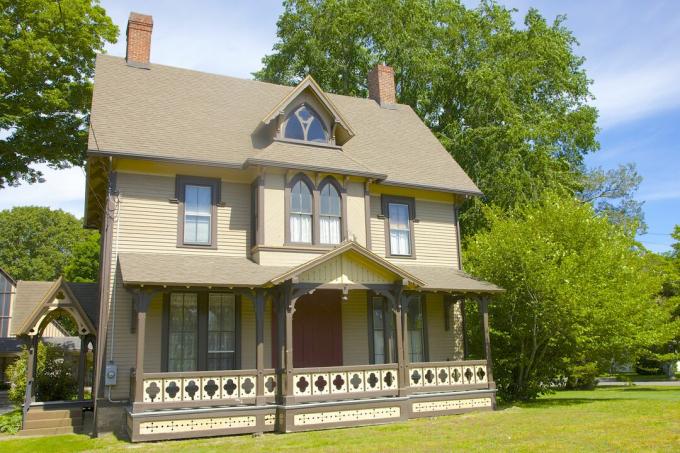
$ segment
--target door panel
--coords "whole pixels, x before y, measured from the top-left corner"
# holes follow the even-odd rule
[[[318,290],[312,294],[301,297],[296,304],[293,319],[293,363],[296,368],[307,367],[342,366],[342,324],[340,291],[328,290]]]

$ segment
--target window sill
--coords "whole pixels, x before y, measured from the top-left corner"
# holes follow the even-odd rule
[[[342,146],[334,145],[329,143],[319,142],[312,142],[303,140],[299,140],[286,138],[277,137],[272,141],[278,142],[294,144],[307,146],[318,147],[333,149],[342,150]]]
[[[192,244],[177,244],[177,248],[193,249],[204,250],[216,250],[218,246],[210,244],[208,245]]]
[[[341,244],[333,245],[318,245],[303,243],[286,243],[282,246],[268,246],[258,245],[251,248],[251,252],[254,253],[261,251],[293,252],[320,252],[325,253],[339,246]]]

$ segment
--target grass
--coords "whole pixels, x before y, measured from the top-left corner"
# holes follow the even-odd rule
[[[76,435],[0,440],[0,450],[14,453],[44,451],[53,453],[100,450],[111,451],[142,450],[146,453],[156,452],[183,451],[199,452],[220,450],[241,452],[283,450],[293,451],[316,450],[344,452],[353,451],[459,451],[463,450],[564,451],[676,451],[680,441],[680,387],[615,387],[586,391],[567,391],[544,397],[534,402],[508,406],[497,411],[424,419],[389,425],[278,435],[270,434],[259,437],[243,436],[138,444],[130,444],[110,436],[97,439]]]

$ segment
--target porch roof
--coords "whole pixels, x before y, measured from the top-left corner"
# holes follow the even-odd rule
[[[288,271],[291,267],[269,266],[259,265],[246,258],[218,256],[171,254],[137,253],[120,253],[119,260],[124,285],[179,286],[255,287],[265,285],[276,276]]]
[[[125,253],[118,255],[124,285],[171,286],[256,287],[273,286],[300,275],[348,252],[358,254],[383,269],[391,275],[407,281],[417,289],[438,291],[485,293],[496,293],[505,291],[494,284],[472,277],[457,269],[443,266],[397,265],[381,258],[357,244],[352,242],[348,242],[299,266],[268,266],[260,265],[246,258],[198,255],[138,253]]]

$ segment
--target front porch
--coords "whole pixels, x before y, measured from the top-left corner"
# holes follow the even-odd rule
[[[127,426],[131,440],[138,441],[268,432],[289,432],[392,422],[413,418],[494,409],[495,389],[490,359],[488,320],[488,293],[461,290],[429,290],[414,276],[392,268],[378,269],[366,261],[354,271],[343,268],[344,281],[337,281],[319,262],[270,280],[266,287],[202,287],[139,286],[134,289],[136,345],[136,364],[131,376]],[[168,331],[174,317],[167,312],[175,293],[195,301],[199,338],[195,340],[200,357],[192,359],[196,371],[175,371]],[[236,339],[225,350],[234,369],[216,371],[215,348],[199,337],[203,327],[210,333],[214,315],[209,301],[226,298],[213,295],[231,294],[238,320],[234,328]],[[478,304],[481,359],[471,360],[464,325],[477,320],[465,319],[465,304]],[[209,307],[208,313],[202,316],[201,305]],[[365,270],[381,271],[370,277]],[[356,260],[351,254],[341,258]]]

